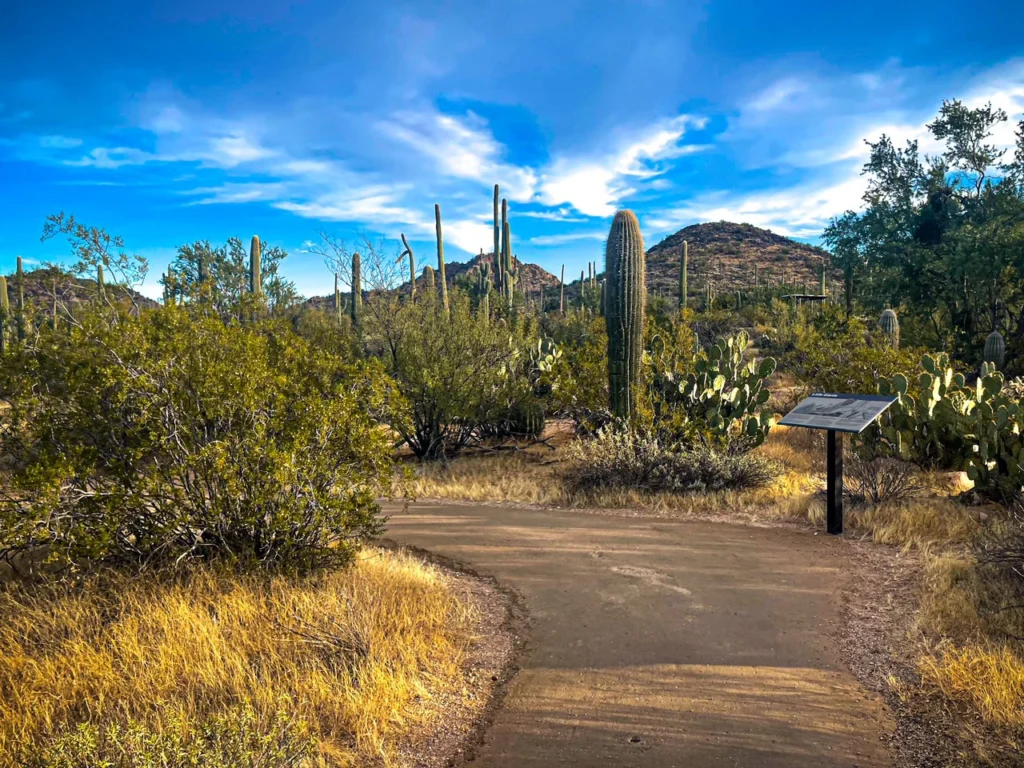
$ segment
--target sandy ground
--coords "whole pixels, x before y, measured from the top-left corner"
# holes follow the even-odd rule
[[[885,743],[895,727],[879,695],[860,685],[850,672],[837,635],[844,588],[857,566],[847,542],[806,532],[689,521],[613,518],[550,510],[417,504],[405,511],[393,508],[388,537],[459,562],[515,592],[531,619],[517,674],[503,693],[503,705],[492,712],[483,740],[468,755],[477,766],[832,766],[886,766],[894,764]]]

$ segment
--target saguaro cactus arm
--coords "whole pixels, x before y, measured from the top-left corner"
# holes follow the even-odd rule
[[[445,264],[444,257],[441,212],[439,204],[435,204],[435,216],[437,247],[438,263],[438,275],[440,282],[443,308],[447,311],[449,307]]]

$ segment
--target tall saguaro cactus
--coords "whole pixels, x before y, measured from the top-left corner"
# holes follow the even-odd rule
[[[354,327],[358,327],[359,323],[362,301],[361,274],[361,258],[358,253],[354,253],[352,258],[351,279],[351,289],[352,293],[351,308],[351,319]]]
[[[0,354],[6,353],[7,349],[9,329],[10,307],[7,286],[7,281],[5,276],[0,276]]]
[[[565,315],[565,285],[564,281],[565,273],[565,265],[563,264],[561,268],[560,289],[560,295],[559,308],[560,314]]]
[[[505,277],[502,270],[501,253],[501,237],[503,228],[499,221],[499,201],[500,193],[499,184],[494,184],[493,211],[493,237],[494,241],[493,246],[493,255],[496,278],[496,287],[499,293],[504,295],[504,281]]]
[[[683,248],[680,259],[679,272],[679,306],[681,310],[685,309],[687,305],[688,281],[688,242],[683,240]]]
[[[606,269],[607,291],[606,324],[608,336],[608,352],[610,405],[614,416],[628,419],[634,413],[636,393],[639,385],[646,297],[645,254],[639,223],[633,211],[621,210],[615,214],[606,245]]]
[[[440,282],[443,308],[447,312],[449,308],[445,263],[444,258],[443,241],[441,217],[441,213],[439,204],[435,204],[435,216],[437,247],[438,263],[438,274]]]
[[[255,235],[251,238],[250,257],[250,284],[249,288],[254,297],[259,297],[262,293],[261,258],[261,245],[259,237]]]
[[[98,295],[101,301],[105,299],[105,287],[104,270],[102,264],[97,264],[97,277]]]
[[[16,276],[17,274],[16,299],[16,306],[17,316],[16,320],[18,341],[23,343],[25,339],[26,327],[24,293],[24,279],[23,260],[20,254],[17,258]]]
[[[410,276],[410,294],[413,301],[415,300],[416,290],[416,271],[414,254],[403,233],[399,234],[405,250],[400,256],[399,260],[407,256],[409,260]]]

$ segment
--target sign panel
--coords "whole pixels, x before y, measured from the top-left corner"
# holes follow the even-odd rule
[[[876,418],[884,412],[897,399],[891,396],[819,393],[808,396],[778,423],[787,426],[795,426],[855,433],[860,433]]]

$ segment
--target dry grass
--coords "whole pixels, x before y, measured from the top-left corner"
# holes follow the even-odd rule
[[[948,698],[964,702],[980,715],[985,722],[1019,731],[1024,735],[1024,661],[1008,646],[973,644],[963,647],[949,647],[920,659],[919,668],[925,682],[936,687]]]
[[[271,722],[284,703],[291,718],[312,733],[318,746],[317,766],[344,766],[395,763],[398,745],[437,714],[431,698],[457,685],[473,619],[470,609],[452,593],[442,573],[405,555],[370,550],[350,570],[305,578],[261,575],[241,576],[198,568],[185,574],[148,574],[135,578],[106,574],[78,587],[29,588],[10,586],[0,593],[0,766],[15,766],[18,747],[32,754],[56,735],[86,721],[100,726],[136,720],[155,733],[178,721],[199,726],[239,703],[251,706],[260,722]]]

